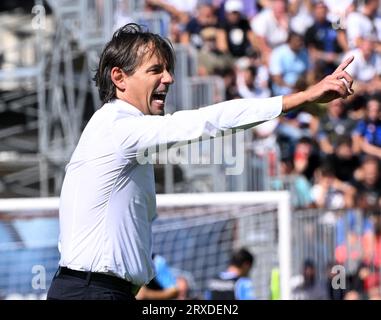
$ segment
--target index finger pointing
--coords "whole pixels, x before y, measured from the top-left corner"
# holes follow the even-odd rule
[[[334,74],[344,71],[349,64],[354,60],[354,56],[350,56],[350,57],[345,60],[345,61],[340,64],[334,72]]]

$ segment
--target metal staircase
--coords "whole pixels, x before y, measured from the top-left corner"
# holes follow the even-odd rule
[[[10,16],[0,21],[0,31],[7,30],[19,40],[14,52],[19,54],[9,56],[19,56],[9,69],[3,67],[0,71],[0,118],[5,119],[3,115],[12,114],[12,122],[0,123],[0,196],[7,197],[34,196],[50,196],[59,194],[66,165],[83,129],[93,112],[101,106],[96,88],[92,80],[96,69],[100,52],[117,27],[118,15],[139,23],[144,23],[152,31],[168,37],[169,15],[160,11],[147,13],[143,11],[142,1],[62,0],[46,0],[53,14],[46,18],[48,22],[46,29],[33,30],[32,25],[33,14],[24,16]],[[196,53],[189,47],[175,45],[177,64],[175,73],[176,81],[167,100],[168,112],[204,106],[224,99],[224,88],[222,80],[216,77],[200,77],[196,75],[197,60]],[[175,191],[172,165],[165,169],[164,191],[169,192]],[[30,52],[31,60],[24,64],[21,53]],[[36,1],[36,5],[42,5],[42,1]],[[188,171],[186,175],[192,175],[192,171]],[[213,179],[218,179],[218,171]],[[213,185],[219,185],[216,180]],[[121,8],[124,3],[129,4]],[[19,35],[23,35],[22,42]]]

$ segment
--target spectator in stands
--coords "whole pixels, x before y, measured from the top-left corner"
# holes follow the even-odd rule
[[[198,73],[200,76],[204,76],[216,74],[217,70],[222,68],[233,67],[233,59],[227,54],[220,51],[217,46],[218,21],[215,12],[215,8],[210,4],[198,4],[196,16],[191,19],[186,26],[184,31],[181,36],[181,43],[186,44],[190,44],[197,49],[198,61]]]
[[[270,90],[268,86],[268,78],[269,76],[267,70],[262,66],[257,67],[248,57],[243,57],[236,61],[237,79],[237,87],[239,95],[243,98],[264,98],[270,96]]]
[[[357,290],[351,289],[353,290],[348,290],[344,295],[343,300],[362,300],[362,295]]]
[[[216,30],[212,27],[210,28],[205,28],[201,31],[200,35],[202,39],[203,45],[199,51],[198,49],[198,72],[199,76],[214,75],[218,74],[222,76],[219,72],[224,69],[225,70],[231,69],[234,74],[234,59],[229,55],[222,52],[218,50],[216,40]],[[235,82],[235,75],[234,80]]]
[[[255,299],[254,287],[252,281],[249,277],[249,273],[255,262],[255,256],[246,249],[242,248],[233,253],[228,267],[225,271],[220,273],[217,278],[211,279],[208,283],[208,288],[205,296],[207,300],[251,300]]]
[[[371,271],[375,272],[378,277],[380,276],[379,272],[381,265],[381,210],[379,206],[373,213],[371,217],[372,228],[370,228],[364,233],[363,242],[364,253],[363,256],[363,261],[369,268],[374,269]]]
[[[318,208],[333,209],[339,209],[348,208],[352,207],[353,203],[353,198],[355,191],[353,187],[349,184],[343,182],[336,178],[333,169],[326,165],[322,165],[316,172],[315,184],[313,186],[311,191],[312,197],[314,202]]]
[[[303,138],[309,138],[314,140],[319,126],[319,122],[318,118],[314,116],[310,113],[302,110],[300,110],[287,114],[286,116],[279,120],[279,124],[276,130],[278,135],[278,141],[282,144],[283,148],[285,147],[289,149],[288,152],[293,153],[296,146],[299,140]]]
[[[381,217],[379,209],[371,216],[371,227],[366,229],[362,237],[362,247],[361,256],[362,260],[358,268],[356,275],[352,278],[350,283],[352,288],[358,291],[364,299],[379,299],[378,295],[380,287],[380,276],[381,254]]]
[[[189,20],[191,15],[194,11],[196,7],[197,0],[180,1],[168,0],[146,0],[146,5],[150,6],[155,9],[163,10],[167,12],[171,15],[172,19],[181,24],[185,25]]]
[[[162,26],[169,29],[169,37],[174,44],[180,42],[180,38],[185,26],[189,21],[192,14],[196,6],[196,0],[184,1],[162,0],[146,0],[145,5],[145,11],[154,11],[161,10],[167,12],[171,17],[169,26]]]
[[[375,286],[369,289],[368,290],[368,300],[381,300],[381,290],[379,285],[377,286]]]
[[[240,96],[238,92],[236,81],[236,73],[234,68],[228,65],[229,66],[221,67],[223,68],[218,68],[215,72],[215,74],[220,76],[223,78],[225,87],[225,96],[228,100],[240,98]]]
[[[324,154],[333,154],[338,144],[339,139],[344,136],[350,136],[355,125],[355,123],[352,119],[348,118],[345,112],[345,101],[342,99],[337,99],[328,103],[327,113],[324,113],[319,122],[319,128],[317,138],[318,143],[321,150]]]
[[[117,30],[102,52],[95,80],[103,106],[90,118],[67,166],[60,199],[60,256],[59,268],[51,284],[47,299],[108,299],[133,300],[137,289],[154,278],[155,274],[152,258],[152,222],[157,215],[154,172],[150,156],[160,146],[167,146],[179,142],[184,143],[202,137],[214,137],[221,132],[242,128],[249,129],[262,122],[268,121],[308,103],[324,103],[339,97],[348,97],[351,93],[352,77],[343,70],[352,62],[352,58],[343,62],[334,73],[302,92],[265,99],[242,99],[223,102],[195,110],[180,111],[165,116],[165,102],[169,87],[173,83],[174,53],[171,44],[156,34],[145,31],[139,25],[129,24]],[[252,263],[247,262],[239,265],[237,270],[247,275],[247,269]],[[237,283],[245,282],[238,278]],[[349,86],[343,83],[345,78]]]
[[[257,51],[257,43],[253,32],[250,27],[248,20],[242,15],[243,5],[241,0],[227,0],[224,6],[225,12],[225,20],[220,23],[219,30],[217,34],[217,47],[221,52],[230,54],[235,58],[244,57],[250,49],[256,51]]]
[[[314,261],[310,259],[306,259],[303,264],[301,283],[294,288],[293,288],[291,296],[293,300],[326,300],[328,297],[325,285],[319,281],[317,279],[316,273],[316,269]]]
[[[358,271],[361,264],[363,251],[361,238],[365,229],[369,227],[368,221],[364,219],[362,212],[358,209],[354,209],[350,208],[350,209],[337,212],[336,217],[337,218],[335,228],[336,234],[335,263],[345,267],[345,271],[346,281],[348,282],[347,289],[351,288],[355,288],[356,290],[360,290],[358,276]],[[359,197],[355,196],[354,208],[358,206],[360,201]]]
[[[208,28],[210,33],[214,33],[214,37],[216,36],[218,23],[217,17],[215,13],[212,5],[208,4],[198,4],[196,15],[190,19],[181,35],[181,43],[186,44],[192,44],[195,48],[200,49],[204,46],[204,40],[201,34],[202,30]]]
[[[352,141],[351,136],[341,136],[337,141],[333,150],[333,153],[328,155],[325,161],[333,169],[336,178],[344,182],[349,183],[353,180],[353,174],[355,170],[359,168],[361,163],[359,157],[353,152]]]
[[[293,159],[294,169],[296,174],[304,175],[307,179],[310,183],[313,179],[315,170],[319,167],[321,162],[320,157],[317,151],[316,142],[312,139],[308,137],[302,137],[296,144],[293,154]]]
[[[269,0],[241,0],[243,9],[242,8],[242,13],[245,17],[245,18],[249,20],[256,16],[256,14],[262,10],[263,6],[263,2],[267,1]],[[216,9],[219,21],[223,21],[225,18],[225,4],[228,0],[210,0],[213,4]]]
[[[165,258],[158,254],[154,254],[153,257],[154,267],[155,265],[156,276],[146,285],[141,288],[136,296],[136,299],[141,300],[168,300],[177,298],[179,294],[179,290],[177,281],[170,267],[167,263]]]
[[[348,14],[346,24],[346,30],[349,48],[352,49],[358,48],[362,46],[362,41],[365,39],[374,38],[376,42],[375,46],[376,52],[381,52],[381,18],[377,16],[377,12],[379,5],[379,0],[362,0],[363,6],[357,8],[357,10],[352,12]]]
[[[339,0],[341,1],[333,0],[323,0],[326,5],[328,9],[328,14],[327,16],[329,21],[334,24],[339,28],[341,28],[345,27],[340,25],[345,21],[345,20],[348,15],[356,9],[355,2],[355,0]]]
[[[368,211],[368,213],[374,212],[377,208],[381,207],[380,196],[381,198],[381,187],[380,168],[379,161],[376,157],[370,156],[365,156],[360,167],[354,174],[354,179],[352,184],[356,189],[357,196],[361,198],[361,203],[359,205],[366,215]]]
[[[291,201],[293,208],[307,208],[311,206],[313,202],[311,195],[311,184],[304,175],[302,175],[297,172],[296,171],[292,160],[287,158],[282,158],[280,166],[280,175],[271,181],[271,190],[290,190],[291,194]]]
[[[380,101],[376,98],[372,98],[368,100],[366,107],[366,116],[364,120],[359,121],[357,125],[353,134],[354,148],[355,152],[362,152],[366,154],[374,156],[381,159],[381,109],[380,111],[381,106]]]
[[[355,85],[356,95],[364,95],[362,94],[372,95],[380,91],[381,85],[381,56],[375,52],[375,43],[374,38],[364,38],[361,42],[359,48],[354,49],[350,51],[346,54],[346,57],[351,56],[355,56],[354,64],[351,65],[347,70],[355,80]]]
[[[304,45],[304,41],[302,36],[294,32],[291,32],[288,39],[287,43],[276,48],[272,51],[270,59],[269,69],[272,81],[272,90],[274,95],[283,94],[287,94],[295,91],[299,79],[304,78],[304,79],[308,78],[308,72],[310,68],[308,53]]]
[[[269,0],[270,6],[259,13],[251,20],[250,25],[255,34],[261,55],[265,64],[270,65],[270,56],[273,49],[278,46],[286,43],[289,33],[289,17],[287,4],[287,0]]]
[[[343,300],[345,292],[345,289],[339,287],[339,288],[333,285],[333,282],[336,276],[338,276],[339,271],[337,269],[336,273],[334,268],[337,263],[331,262],[330,261],[327,265],[327,283],[328,299],[331,300]]]
[[[324,2],[322,0],[314,2],[313,6],[314,10],[314,23],[307,30],[305,36],[306,45],[311,59],[311,63],[315,66],[315,74],[319,74],[316,79],[320,79],[335,70],[341,58],[340,54],[343,52],[343,45],[339,44],[338,30],[333,28],[332,23],[327,18],[327,8]]]
[[[195,298],[191,296],[190,291],[189,283],[187,278],[183,276],[178,276],[176,279],[177,286],[178,292],[177,300],[184,300],[193,299]]]
[[[131,13],[129,10],[128,2],[123,0],[117,0],[115,1],[114,22],[113,31],[115,31],[121,26],[125,25],[125,24],[133,22],[133,16],[132,18]],[[98,10],[103,10],[103,2],[96,1],[97,9]]]
[[[289,11],[291,18],[290,25],[291,29],[301,34],[305,34],[306,30],[312,25],[314,21],[312,13],[312,2],[314,1],[308,0],[289,0]]]

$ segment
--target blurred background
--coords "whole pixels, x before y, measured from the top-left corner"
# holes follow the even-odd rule
[[[66,165],[86,123],[101,105],[93,79],[101,50],[117,28],[129,22],[136,22],[172,41],[176,55],[175,81],[166,100],[167,113],[201,107],[229,99],[270,97],[300,91],[331,73],[346,56],[354,55],[356,60],[346,69],[354,78],[355,94],[345,100],[337,99],[328,104],[309,105],[285,116],[265,123],[245,132],[244,139],[231,141],[232,152],[244,162],[242,175],[225,175],[231,163],[223,158],[220,164],[155,164],[156,188],[159,195],[179,193],[178,202],[185,205],[180,209],[163,198],[155,228],[155,250],[167,259],[175,273],[186,279],[191,297],[202,298],[208,278],[225,269],[233,249],[244,246],[258,257],[251,273],[258,300],[280,298],[277,272],[287,276],[286,299],[377,299],[381,297],[381,179],[380,170],[381,148],[381,9],[379,0],[224,0],[140,0],[30,0],[26,1],[4,0],[0,4],[0,199],[0,299],[39,299],[44,297],[58,262],[58,199]],[[201,205],[191,204],[183,194],[211,194],[229,191],[230,197],[220,197],[220,204]],[[287,226],[281,226],[278,191],[289,191]],[[270,195],[271,202],[254,195],[251,204],[227,201],[243,191]],[[217,145],[205,143],[199,148],[204,163],[210,163],[213,152],[222,152]],[[280,269],[280,233],[289,244],[286,254],[289,270]],[[333,288],[331,279],[341,275],[333,266],[344,266],[345,287]],[[44,285],[34,278],[44,272]]]

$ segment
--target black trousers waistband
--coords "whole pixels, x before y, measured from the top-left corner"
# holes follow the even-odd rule
[[[114,290],[118,290],[135,294],[135,292],[137,287],[131,283],[126,280],[110,275],[95,272],[85,271],[79,271],[70,269],[66,267],[59,267],[58,271],[56,275],[58,278],[62,275],[70,276],[76,278],[81,279],[85,281],[90,284],[90,283],[97,284],[104,287]]]

